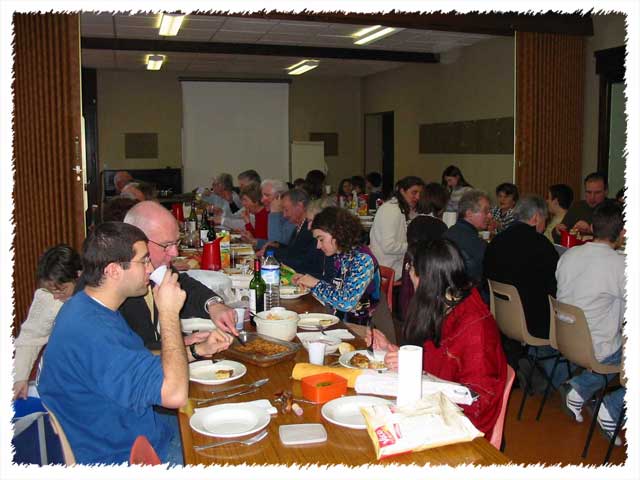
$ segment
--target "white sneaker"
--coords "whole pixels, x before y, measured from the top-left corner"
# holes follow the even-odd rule
[[[584,404],[584,401],[580,395],[568,383],[564,383],[558,388],[560,395],[561,393],[562,401],[561,406],[566,413],[580,423],[583,422],[583,417],[581,411]]]
[[[603,433],[610,441],[612,437],[615,430],[618,419],[613,419],[603,402],[600,407],[598,411],[597,419],[598,425],[602,433]],[[616,446],[622,446],[622,439],[617,435],[614,442]]]

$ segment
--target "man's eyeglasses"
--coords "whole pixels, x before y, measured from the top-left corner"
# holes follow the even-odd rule
[[[131,263],[139,263],[144,265],[144,267],[147,267],[150,263],[151,265],[151,261],[150,257],[146,257],[142,260],[132,260],[123,262],[119,262],[121,266],[127,265]]]
[[[182,241],[183,240],[179,239],[173,242],[163,243],[159,243],[154,241],[150,239],[148,239],[149,242],[154,244],[160,247],[165,251],[169,249],[174,246],[178,249],[180,245]]]

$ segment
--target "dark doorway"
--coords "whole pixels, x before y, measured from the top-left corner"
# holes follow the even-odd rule
[[[97,73],[95,69],[82,68],[82,107],[84,123],[86,161],[86,180],[85,189],[87,193],[88,205],[85,213],[86,227],[90,227],[93,222],[99,220],[94,217],[96,213],[93,206],[97,205],[98,211],[101,204],[101,197],[98,162],[98,136],[97,113]]]
[[[381,173],[383,178],[383,192],[386,198],[393,192],[394,182],[394,112],[388,112],[374,113],[365,115],[365,160],[364,164],[365,174],[373,171],[377,171]]]

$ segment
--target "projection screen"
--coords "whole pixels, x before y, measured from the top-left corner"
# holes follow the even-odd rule
[[[254,169],[264,178],[276,178],[289,180],[289,82],[266,82],[181,80],[182,94],[182,158],[184,191],[189,191],[199,186],[210,186],[212,176],[221,173],[230,173],[236,179],[238,173],[248,169]]]

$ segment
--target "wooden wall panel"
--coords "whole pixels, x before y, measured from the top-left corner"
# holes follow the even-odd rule
[[[549,185],[557,183],[566,183],[572,187],[576,195],[580,194],[582,158],[584,74],[584,37],[554,34],[523,33],[517,32],[516,37],[516,181],[522,193],[534,193],[545,196]]]
[[[84,237],[83,183],[72,170],[77,165],[81,166],[80,138],[81,132],[79,18],[76,14],[17,14],[13,16],[14,39],[14,78],[13,89],[14,111],[13,125],[14,169],[14,212],[15,235],[13,240],[14,270],[13,284],[15,298],[14,333],[26,316],[36,286],[35,273],[38,257],[49,247],[59,243],[66,243],[79,250]]]

